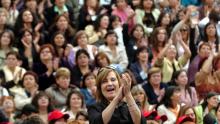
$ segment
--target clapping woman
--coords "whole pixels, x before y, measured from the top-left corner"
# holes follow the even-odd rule
[[[105,67],[100,69],[97,75],[97,103],[89,107],[88,110],[89,120],[90,124],[103,124],[101,123],[108,124],[139,124],[145,121],[142,121],[141,112],[131,94],[130,87],[131,89],[131,79],[129,75],[127,74],[122,74],[122,77],[120,78],[119,74],[113,69],[109,67]]]

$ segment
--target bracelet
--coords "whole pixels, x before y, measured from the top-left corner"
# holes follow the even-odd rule
[[[136,107],[130,107],[129,110],[131,112],[138,111],[140,109]]]

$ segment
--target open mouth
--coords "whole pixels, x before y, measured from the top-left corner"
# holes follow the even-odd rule
[[[112,92],[116,89],[112,86],[108,86],[107,88],[107,92]]]

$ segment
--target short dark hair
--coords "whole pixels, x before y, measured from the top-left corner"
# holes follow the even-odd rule
[[[84,49],[80,49],[76,52],[75,61],[77,65],[78,58],[81,54],[85,54],[90,60],[90,56],[88,52]]]
[[[6,54],[6,58],[11,55],[14,55],[19,61],[20,57],[17,51],[11,51]]]

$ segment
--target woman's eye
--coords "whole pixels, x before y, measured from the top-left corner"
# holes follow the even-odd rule
[[[111,81],[116,81],[116,78],[110,78]]]

